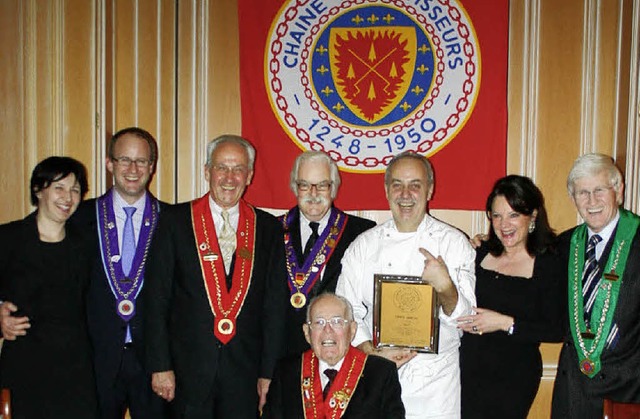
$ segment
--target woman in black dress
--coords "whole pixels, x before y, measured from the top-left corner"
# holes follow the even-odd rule
[[[562,264],[554,248],[556,237],[549,225],[542,194],[528,177],[510,175],[496,182],[486,202],[487,215],[491,223],[488,240],[477,249],[476,264],[476,294],[478,307],[473,315],[458,318],[459,327],[465,332],[461,347],[462,418],[526,418],[537,392],[542,372],[542,364],[539,348],[540,342],[557,342],[562,340],[566,300],[566,265]]]
[[[38,209],[24,219],[0,226],[0,299],[11,302],[12,316],[20,329],[19,336],[10,338],[8,332],[0,356],[0,386],[11,390],[12,417],[16,419],[71,418],[97,418],[97,405],[91,358],[91,348],[87,332],[85,310],[85,292],[88,281],[89,259],[85,256],[84,241],[80,233],[66,223],[87,191],[86,168],[79,162],[69,157],[50,157],[39,163],[33,171],[30,186],[32,204]]]

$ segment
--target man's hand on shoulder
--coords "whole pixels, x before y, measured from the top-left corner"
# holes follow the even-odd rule
[[[482,243],[487,241],[489,238],[488,234],[484,234],[478,233],[480,234],[476,234],[473,238],[469,239],[470,245],[475,249],[479,248],[482,244]]]
[[[30,327],[29,317],[25,316],[15,317],[11,315],[19,309],[14,304],[8,301],[4,301],[0,306],[0,325],[3,339],[14,341],[19,336],[23,336],[27,334],[27,331]]]

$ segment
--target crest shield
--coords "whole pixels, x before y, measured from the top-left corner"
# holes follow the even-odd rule
[[[415,30],[411,27],[390,26],[378,28],[331,28],[329,40],[330,68],[337,92],[344,103],[353,113],[372,124],[385,117],[397,107],[409,89],[415,67],[417,43]]]

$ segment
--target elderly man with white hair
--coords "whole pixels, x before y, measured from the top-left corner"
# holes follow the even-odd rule
[[[290,301],[288,307],[286,333],[287,339],[286,354],[298,354],[310,348],[302,332],[302,326],[305,322],[305,314],[308,303],[313,297],[323,292],[334,292],[341,269],[341,259],[348,246],[360,233],[375,226],[375,222],[345,213],[333,206],[341,181],[337,165],[328,154],[320,151],[306,151],[297,157],[291,170],[290,187],[297,200],[297,205],[279,218],[283,226]]]
[[[352,308],[348,300],[332,293],[324,293],[311,300],[308,306],[305,324],[301,328],[312,349],[282,360],[276,370],[262,419],[318,419],[322,418],[379,419],[405,419],[405,410],[402,402],[400,385],[394,362],[375,356],[370,356],[350,345],[356,334],[357,325],[354,321]]]
[[[568,333],[561,353],[552,404],[552,418],[603,418],[603,400],[606,398],[621,402],[640,402],[640,234],[638,229],[640,217],[622,208],[624,185],[621,172],[615,165],[611,157],[600,154],[586,154],[576,160],[567,179],[568,192],[584,222],[560,236],[568,265]]]

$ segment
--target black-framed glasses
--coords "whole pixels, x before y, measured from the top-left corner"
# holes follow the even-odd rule
[[[299,191],[308,191],[315,187],[317,191],[322,192],[327,191],[332,187],[333,182],[329,181],[324,181],[317,183],[311,183],[304,181],[295,182]]]
[[[151,162],[149,159],[140,158],[136,159],[132,159],[128,157],[124,156],[122,157],[113,157],[111,160],[115,161],[119,165],[126,168],[130,167],[132,163],[133,164],[140,168],[144,168],[149,166]]]
[[[334,330],[342,330],[345,326],[351,322],[351,320],[348,320],[341,317],[334,317],[329,319],[322,318],[318,318],[312,321],[308,321],[307,324],[311,329],[316,330],[322,330],[327,324]]]

